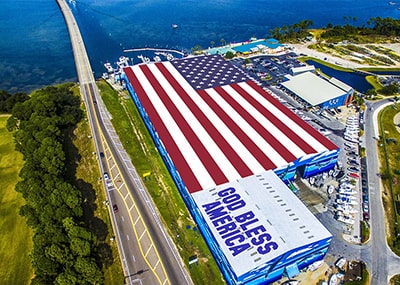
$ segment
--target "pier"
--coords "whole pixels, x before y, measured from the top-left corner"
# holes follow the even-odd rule
[[[184,56],[184,54],[183,52],[171,49],[156,48],[152,48],[146,47],[147,48],[142,48],[126,49],[122,51],[125,52],[137,52],[146,51],[163,52],[171,52],[179,54],[182,56]]]

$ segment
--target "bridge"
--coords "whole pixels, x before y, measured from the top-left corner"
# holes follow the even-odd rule
[[[63,14],[69,32],[79,83],[81,95],[85,104],[94,142],[96,153],[101,155],[97,160],[102,173],[107,173],[104,177],[103,182],[107,199],[105,203],[108,207],[124,272],[124,282],[128,284],[193,284],[186,271],[174,246],[157,214],[157,212],[128,155],[124,149],[110,121],[110,117],[102,101],[79,28],[71,10],[65,0],[56,0]],[[114,205],[118,205],[116,211]]]

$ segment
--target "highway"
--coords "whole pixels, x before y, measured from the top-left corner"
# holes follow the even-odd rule
[[[379,136],[378,123],[377,115],[382,108],[390,103],[388,99],[373,103],[367,103],[366,107],[365,120],[366,124],[365,129],[365,138],[368,176],[368,184],[370,199],[370,210],[371,238],[367,245],[367,250],[362,257],[370,261],[368,265],[371,273],[371,285],[388,284],[389,277],[395,274],[399,274],[400,262],[400,258],[395,255],[390,249],[387,244],[384,211],[382,196],[387,194],[382,193],[383,186],[381,184],[380,178],[377,174],[379,173],[378,144],[375,138]]]
[[[103,179],[104,185],[107,195],[107,200],[115,234],[115,240],[118,244],[126,284],[193,284],[186,271],[174,245],[168,236],[159,218],[155,207],[122,145],[110,121],[110,117],[102,101],[96,84],[83,40],[72,12],[65,0],[56,0],[63,14],[70,36],[79,82],[81,95],[85,103],[88,117],[97,154],[101,154],[98,159],[101,173],[107,173],[110,179]]]

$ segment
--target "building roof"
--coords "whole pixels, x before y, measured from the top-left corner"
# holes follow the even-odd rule
[[[266,171],[259,174],[254,175],[218,186],[194,193],[192,196],[214,237],[236,275],[239,276],[278,257],[287,252],[299,248],[303,248],[292,253],[290,257],[294,257],[301,252],[310,251],[315,242],[332,237],[330,233],[306,207],[276,175],[273,171]],[[223,226],[231,222],[235,224],[230,232],[234,232],[237,227],[239,233],[229,235]],[[255,244],[262,235],[269,235],[270,239],[265,239],[263,244]],[[246,221],[242,217],[247,217]]]
[[[313,65],[306,65],[304,66],[296,67],[292,67],[290,70],[291,74],[294,75],[302,73],[309,71],[315,71],[315,66]]]
[[[267,170],[285,167],[300,157],[338,149],[337,146],[284,106],[271,95],[255,83],[241,70],[218,55],[182,58],[171,62],[163,62],[133,66],[124,69],[128,79],[147,114],[161,141],[189,192],[192,193]]]
[[[339,80],[334,77],[331,77],[329,81],[329,82],[333,84],[339,88],[345,91],[345,92],[349,92],[353,90],[353,88],[345,83]]]
[[[285,87],[308,103],[312,106],[316,106],[321,104],[332,99],[337,98],[346,94],[343,90],[337,87],[326,80],[310,72],[306,72],[295,76],[286,77],[290,80],[280,83]]]
[[[272,39],[259,40],[251,41],[246,43],[242,43],[242,45],[240,45],[233,47],[233,51],[234,50],[237,52],[243,53],[246,52],[250,52],[253,48],[260,47],[260,45],[270,49],[275,49],[279,47],[282,47],[283,45],[279,43],[280,42],[275,39],[274,39],[270,38]]]

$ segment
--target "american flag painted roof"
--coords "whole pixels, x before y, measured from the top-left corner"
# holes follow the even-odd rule
[[[178,172],[190,193],[211,187],[268,170],[286,166],[298,158],[311,154],[337,149],[337,146],[297,116],[250,79],[239,69],[218,55],[190,57],[174,61],[137,65],[125,68],[124,71]]]

